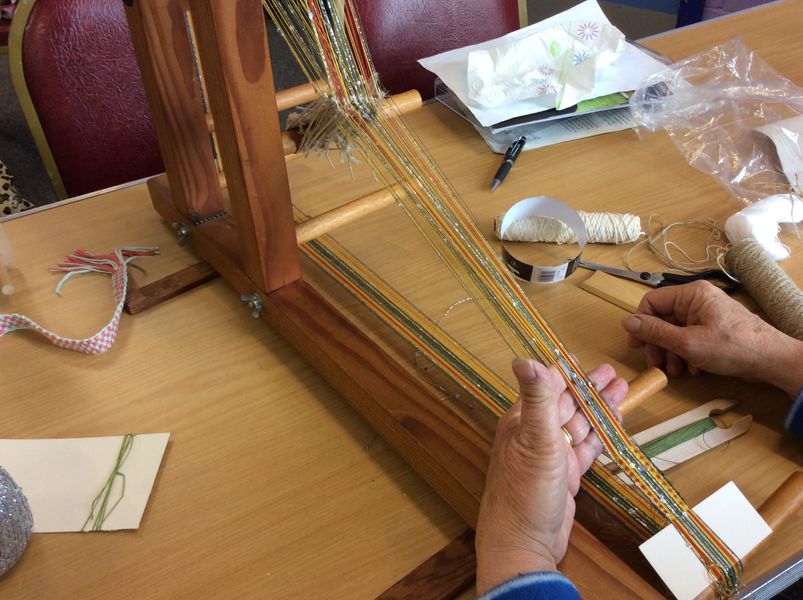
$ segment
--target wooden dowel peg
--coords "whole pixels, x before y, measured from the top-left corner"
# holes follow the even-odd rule
[[[315,99],[320,95],[320,91],[326,84],[321,81],[309,83],[276,92],[276,104],[279,111],[291,108]],[[208,132],[213,132],[215,128],[213,117],[210,113],[206,113],[205,118]]]
[[[422,107],[422,100],[418,91],[414,89],[389,97],[384,105],[394,114],[405,114]],[[300,141],[300,134],[296,131],[286,131],[282,133],[282,139],[284,154],[289,155],[297,152]],[[286,90],[290,95],[291,98],[305,98],[301,103],[315,99],[316,96],[308,97],[310,93],[304,85],[305,90],[299,90],[296,87],[291,90]],[[214,121],[211,114],[207,113],[205,116],[207,129],[210,133],[215,131]],[[279,94],[284,93],[280,91],[277,95],[277,106],[279,102]],[[290,107],[295,106],[291,104]]]
[[[401,188],[395,184],[389,188],[372,193],[312,218],[296,226],[296,236],[299,245],[325,234],[336,228],[354,221],[377,210],[394,204],[396,195],[401,193]]]
[[[422,104],[422,100],[418,91],[414,89],[406,92],[389,97],[384,101],[380,105],[387,114],[392,116],[400,114],[405,114],[421,108]],[[289,156],[297,152],[302,137],[298,130],[291,130],[282,132],[282,139],[284,154]]]
[[[282,111],[314,100],[324,92],[328,87],[326,83],[322,81],[315,81],[287,89],[275,92],[277,110]]]
[[[666,387],[668,381],[665,373],[659,369],[655,368],[648,368],[628,383],[629,391],[627,396],[623,402],[619,405],[619,409],[623,415],[632,410],[645,400]]]
[[[795,471],[762,503],[758,510],[762,517],[773,530],[777,530],[785,521],[789,517],[798,512],[803,504],[803,471]]]
[[[388,108],[401,114],[405,114],[421,108],[422,106],[422,99],[420,93],[415,89],[413,89],[408,91],[388,97],[383,106]]]

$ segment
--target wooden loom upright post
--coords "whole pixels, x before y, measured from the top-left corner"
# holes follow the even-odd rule
[[[440,400],[438,396],[345,317],[302,279],[292,209],[260,0],[127,0],[131,30],[169,175],[148,181],[155,208],[164,219],[186,226],[192,234],[189,244],[240,293],[259,293],[264,302],[261,316],[317,370],[471,526],[475,524],[491,442]],[[585,589],[607,589],[620,598],[658,598],[657,592],[584,528],[576,524],[562,569]],[[215,201],[202,201],[207,190],[221,189],[213,152],[192,148],[203,139],[209,145],[210,128],[216,135],[232,214],[215,215],[222,207],[214,190],[209,194]],[[212,116],[211,126],[204,109],[192,50],[196,41]],[[197,40],[190,39],[185,20],[192,23]],[[206,158],[197,163],[189,158],[194,151]],[[193,219],[193,214],[214,218]]]
[[[272,74],[261,6],[259,0],[135,0],[127,13],[165,159],[174,208],[186,218],[184,226],[193,227],[193,216],[210,217],[224,209],[218,169],[212,154],[209,127],[201,96],[204,86],[227,188],[230,214],[236,236],[236,247],[223,250],[236,254],[247,277],[263,292],[269,292],[300,278],[301,271],[288,184]]]

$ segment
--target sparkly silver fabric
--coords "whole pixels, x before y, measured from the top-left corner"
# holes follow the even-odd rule
[[[4,469],[0,466],[0,578],[4,575],[17,561],[25,549],[30,538],[33,524],[32,515],[27,501],[21,489]]]

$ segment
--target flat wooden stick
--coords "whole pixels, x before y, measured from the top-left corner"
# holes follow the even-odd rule
[[[617,277],[600,271],[596,272],[579,284],[580,288],[609,302],[631,313],[635,312],[642,298],[650,289],[641,284]]]
[[[217,272],[205,262],[200,262],[160,279],[138,289],[133,289],[128,292],[125,304],[125,310],[130,314],[138,314],[154,306],[192,289],[219,276]]]

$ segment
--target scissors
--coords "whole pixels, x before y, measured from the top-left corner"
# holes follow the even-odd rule
[[[732,293],[739,289],[740,283],[730,277],[719,269],[713,269],[689,275],[685,275],[667,272],[658,273],[633,271],[612,267],[606,265],[579,260],[578,266],[588,269],[607,273],[611,275],[628,279],[654,287],[662,287],[687,283],[699,280],[708,280],[727,293]]]

